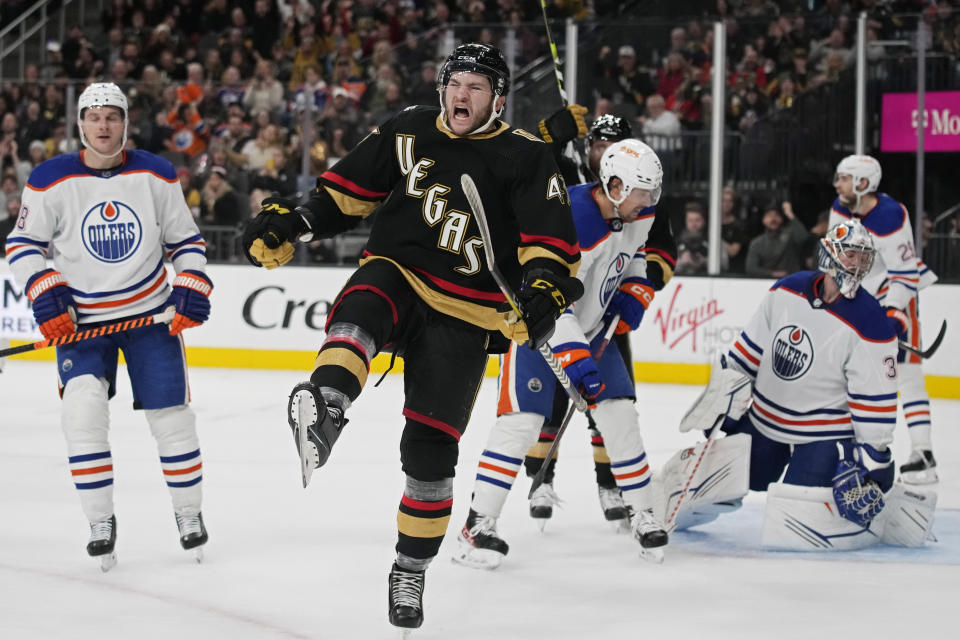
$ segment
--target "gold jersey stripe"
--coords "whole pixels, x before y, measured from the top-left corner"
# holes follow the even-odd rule
[[[357,378],[361,386],[365,386],[368,373],[367,365],[364,360],[351,350],[340,347],[331,347],[333,348],[324,349],[319,352],[314,362],[314,369],[324,366],[338,366],[346,369]]]
[[[666,285],[674,275],[673,269],[669,262],[659,255],[655,253],[648,253],[645,259],[649,262],[654,262],[660,265],[663,273],[663,284]]]
[[[324,188],[330,195],[339,209],[344,215],[365,218],[371,214],[379,205],[379,201],[375,202],[354,198],[324,185]]]
[[[399,532],[410,537],[425,538],[434,538],[444,536],[448,527],[450,515],[436,518],[423,518],[409,515],[398,511],[397,520]]]
[[[539,246],[524,246],[517,249],[518,262],[522,265],[537,258],[546,258],[568,267],[570,276],[575,276],[580,266],[580,259],[573,263],[566,262],[562,259],[562,255]]]
[[[436,117],[436,126],[439,131],[451,138],[478,139],[487,139],[499,135],[509,129],[509,125],[504,122],[500,121],[499,126],[491,132],[462,136],[455,133],[450,129],[439,115]]]

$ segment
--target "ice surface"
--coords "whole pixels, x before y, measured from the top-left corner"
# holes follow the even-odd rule
[[[88,529],[71,483],[60,426],[55,371],[51,363],[10,361],[0,381],[0,638],[157,638],[183,640],[194,638],[394,638],[398,634],[386,623],[386,582],[396,536],[395,515],[403,484],[398,455],[402,400],[401,376],[389,375],[377,389],[370,385],[348,414],[351,421],[326,466],[316,472],[308,490],[302,490],[294,445],[283,415],[288,392],[306,374],[193,368],[191,381],[204,461],[204,517],[211,536],[202,566],[179,547],[176,527],[153,442],[143,416],[132,411],[128,382],[124,378],[112,407],[111,441],[115,468],[118,566],[105,575],[85,552]],[[924,639],[956,637],[953,612],[960,570],[959,401],[933,401],[934,439],[941,474],[935,543],[920,551],[886,547],[832,554],[766,552],[758,547],[763,496],[750,494],[743,509],[696,530],[674,535],[662,566],[639,560],[635,543],[603,522],[593,480],[592,459],[583,417],[575,417],[562,447],[556,489],[565,502],[541,534],[526,512],[527,479],[520,480],[500,520],[500,531],[512,549],[498,571],[476,571],[449,562],[457,531],[465,519],[477,459],[493,419],[496,380],[488,379],[481,390],[469,429],[463,439],[452,520],[444,546],[427,574],[424,627],[412,637],[420,639],[609,638],[898,638],[922,631]],[[655,469],[694,436],[677,432],[677,421],[699,390],[693,387],[650,385],[637,389],[648,452]],[[901,417],[893,452],[904,461],[910,449]]]

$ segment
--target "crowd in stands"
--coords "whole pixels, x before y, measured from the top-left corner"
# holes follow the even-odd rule
[[[112,81],[124,88],[129,100],[129,145],[165,155],[177,165],[186,202],[203,225],[237,228],[271,191],[290,196],[312,186],[312,178],[346,153],[381,121],[410,104],[437,105],[437,66],[446,54],[443,32],[450,23],[459,23],[457,39],[501,44],[504,22],[517,27],[516,66],[545,55],[546,47],[538,1],[525,0],[181,0],[109,0],[98,22],[72,25],[62,41],[48,41],[42,60],[27,64],[22,78],[5,80],[0,91],[0,233],[13,224],[19,208],[19,194],[33,166],[53,155],[77,149],[74,122],[66,123],[67,99],[90,81]],[[629,118],[637,131],[665,158],[683,148],[683,132],[707,128],[711,111],[712,21],[719,17],[726,23],[728,64],[725,128],[744,132],[771,111],[790,109],[797,94],[837,79],[852,62],[856,10],[870,10],[869,41],[886,38],[896,26],[895,11],[925,11],[933,49],[960,56],[960,0],[718,0],[689,3],[701,15],[675,23],[663,48],[627,38],[598,47],[587,104],[593,117],[610,112]],[[723,218],[725,270],[756,275],[772,275],[809,263],[809,233],[784,202],[752,220],[737,208],[738,197],[732,191]],[[625,21],[651,3],[555,0],[546,3],[549,17]],[[690,202],[685,213],[685,228],[676,230],[682,249],[680,273],[700,273],[704,269],[706,217],[702,203]],[[797,248],[797,259],[787,259],[777,243]],[[317,245],[311,255],[320,260],[330,256]]]

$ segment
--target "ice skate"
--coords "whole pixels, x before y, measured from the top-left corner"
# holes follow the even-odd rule
[[[662,523],[655,517],[652,509],[643,509],[636,512],[631,519],[631,527],[633,536],[641,545],[641,557],[652,562],[661,563],[664,557],[663,548],[668,542],[668,535]]]
[[[116,554],[114,550],[116,539],[116,519],[112,514],[109,518],[101,521],[90,523],[90,538],[86,548],[89,555],[99,559],[101,571],[106,572],[115,566],[117,561]]]
[[[419,628],[423,622],[423,614],[422,597],[425,580],[425,571],[414,571],[405,569],[394,563],[388,577],[388,617],[390,624],[403,630],[402,637],[407,637],[411,629]]]
[[[901,477],[904,483],[911,484],[932,484],[938,482],[938,476],[936,472],[937,463],[931,450],[914,450],[905,464],[900,467]]]
[[[180,544],[184,550],[192,551],[197,562],[201,563],[203,559],[203,552],[202,547],[208,540],[208,535],[200,512],[195,515],[187,515],[175,514],[176,521],[180,535]]]
[[[529,505],[529,509],[530,517],[534,519],[537,523],[541,532],[544,530],[546,523],[553,515],[553,507],[561,503],[560,499],[553,489],[552,484],[548,483],[541,484],[530,498]]]
[[[288,405],[288,421],[292,431],[300,458],[303,487],[307,488],[314,469],[318,468],[326,462],[333,446],[346,422],[339,407],[327,405],[316,385],[309,381],[298,384],[291,393]]]
[[[459,546],[452,559],[456,563],[473,568],[491,570],[498,567],[508,552],[509,546],[503,539],[498,536],[496,529],[496,519],[488,516],[481,515],[470,508],[467,520],[458,537]]]
[[[598,491],[600,504],[605,520],[613,524],[615,531],[620,532],[626,532],[630,530],[629,515],[629,511],[622,497],[620,490],[615,487],[611,488],[598,485]]]

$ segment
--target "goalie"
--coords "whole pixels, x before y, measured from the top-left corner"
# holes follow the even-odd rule
[[[711,449],[698,458],[686,450],[675,455],[662,472],[664,508],[668,526],[675,521],[680,528],[703,523],[739,506],[748,489],[768,492],[762,535],[763,546],[788,549],[853,549],[881,542],[921,547],[930,535],[936,496],[912,492],[893,485],[894,469],[890,449],[897,413],[897,340],[878,302],[859,287],[862,278],[869,272],[876,254],[872,238],[860,223],[850,219],[831,228],[819,246],[819,271],[798,272],[776,282],[712,376],[709,386],[681,422],[680,430],[721,428],[728,436],[705,444]]]

